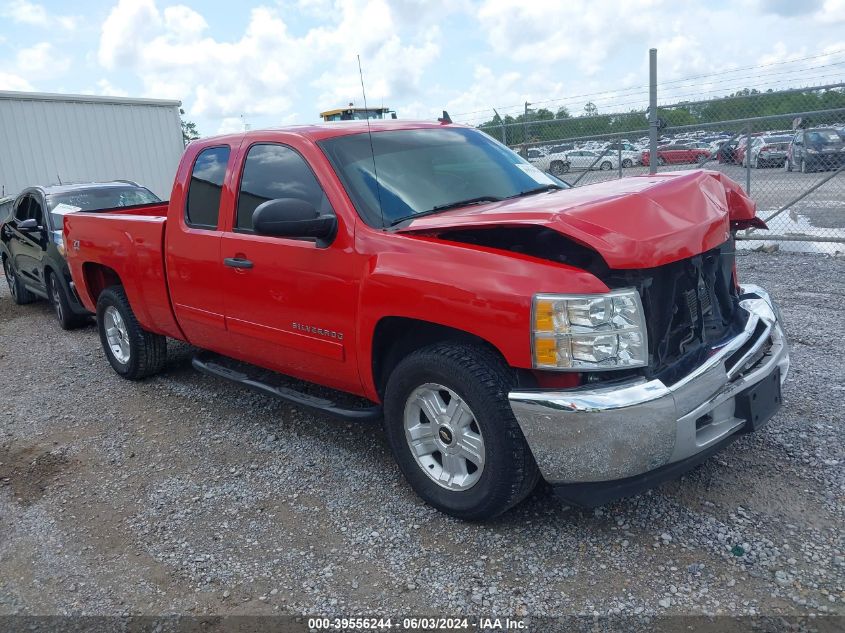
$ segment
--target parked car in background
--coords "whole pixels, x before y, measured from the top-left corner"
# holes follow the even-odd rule
[[[751,166],[755,168],[772,167],[782,167],[786,158],[787,152],[791,137],[787,136],[761,136],[754,139],[751,146],[750,157]],[[749,162],[749,158],[746,154],[743,159],[743,165],[747,166]]]
[[[542,171],[551,173],[556,176],[560,176],[570,170],[570,163],[567,154],[566,145],[562,146],[553,146],[548,150],[533,158],[529,155],[528,160],[535,166]]]
[[[529,162],[534,163],[543,159],[546,155],[546,151],[538,148],[529,148],[526,152],[526,158]]]
[[[62,234],[64,213],[120,208],[132,211],[161,204],[160,199],[147,189],[135,183],[127,181],[108,182],[26,188],[13,202],[11,213],[0,225],[0,254],[7,283],[14,302],[25,305],[39,298],[50,300],[62,329],[70,329],[81,325],[90,314],[81,303],[75,290],[65,258],[66,250]]]
[[[684,144],[670,144],[658,148],[656,165],[673,164],[681,164],[696,163],[708,159],[711,155],[709,150],[701,148],[697,148]],[[644,165],[650,165],[650,151],[646,150],[641,153],[641,163]]]
[[[741,137],[734,151],[734,163],[741,165],[747,165],[746,156],[748,145],[748,137]],[[757,138],[764,136],[763,134],[752,134],[751,139],[751,143],[753,144]]]
[[[719,163],[732,164],[739,164],[744,154],[744,149],[745,139],[741,138],[727,141],[721,145],[717,154],[717,159]]]
[[[815,128],[806,130],[797,130],[788,148],[786,160],[784,164],[786,171],[792,171],[795,167],[804,173],[818,169],[825,170],[837,168],[845,162],[845,143],[842,136],[835,128]]]
[[[619,160],[616,152],[607,152],[599,150],[592,150],[585,149],[567,152],[566,157],[570,164],[570,168],[574,170],[597,170],[608,171],[619,167]]]
[[[14,197],[10,196],[6,196],[4,197],[0,197],[0,223],[4,222],[11,214],[12,209],[14,201]]]
[[[626,168],[639,164],[642,151],[630,142],[618,142],[614,143],[610,143],[602,149],[610,154],[614,154],[618,160],[621,152],[621,158],[622,166]]]

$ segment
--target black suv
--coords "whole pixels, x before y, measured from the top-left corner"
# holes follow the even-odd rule
[[[160,199],[147,189],[131,181],[116,181],[105,183],[95,183],[33,187],[24,190],[13,202],[9,213],[0,213],[0,254],[6,279],[13,299],[18,304],[30,303],[39,297],[51,301],[62,329],[71,329],[84,323],[90,315],[81,304],[75,290],[65,258],[65,246],[62,234],[64,214],[79,211],[94,211],[119,207],[130,207],[161,203]]]
[[[804,173],[817,169],[834,169],[845,163],[845,143],[839,132],[834,128],[815,128],[797,131],[787,151],[787,158],[784,166],[786,171],[792,171],[793,167],[797,168]]]

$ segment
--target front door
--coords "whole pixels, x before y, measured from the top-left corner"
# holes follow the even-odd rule
[[[280,198],[302,199],[324,214],[335,213],[321,185],[308,164],[299,153],[287,145],[271,143],[257,143],[246,149],[231,231],[223,233],[220,253],[224,263],[223,284],[226,306],[226,321],[232,356],[306,380],[316,380],[341,390],[360,391],[361,385],[355,353],[355,331],[359,273],[357,259],[352,247],[352,231],[339,219],[338,235],[330,245],[320,245],[310,239],[297,239],[258,235],[253,232],[252,214],[263,201]]]
[[[43,272],[43,258],[46,247],[47,232],[43,206],[37,197],[30,194],[23,197],[15,213],[15,219],[10,249],[15,269],[17,273],[26,286],[44,293]],[[29,230],[19,230],[19,224],[24,220],[34,220],[38,228]]]

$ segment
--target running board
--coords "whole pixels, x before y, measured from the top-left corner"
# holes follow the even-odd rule
[[[279,398],[293,404],[328,414],[349,421],[367,422],[382,419],[382,407],[378,405],[359,408],[350,408],[339,405],[333,401],[315,396],[282,386],[276,386],[250,376],[246,373],[225,366],[215,361],[215,355],[207,352],[202,352],[195,355],[192,360],[192,365],[196,370],[209,375],[225,379],[260,392]]]

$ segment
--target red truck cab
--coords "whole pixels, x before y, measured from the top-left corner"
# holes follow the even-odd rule
[[[96,314],[106,357],[118,373],[133,380],[155,374],[164,364],[167,337],[184,340],[208,352],[194,359],[197,369],[348,419],[382,417],[393,453],[412,487],[429,503],[457,517],[476,519],[497,515],[526,497],[542,474],[568,500],[591,505],[654,483],[692,465],[742,432],[765,422],[777,408],[789,358],[775,307],[762,289],[740,289],[734,276],[732,229],[756,223],[753,204],[732,181],[717,173],[697,171],[637,177],[571,189],[477,130],[451,125],[394,121],[342,123],[250,132],[197,141],[188,146],[178,169],[166,215],[74,214],[64,217],[69,266],[83,303]],[[253,366],[365,398],[371,406],[348,406],[270,383],[249,370]],[[751,390],[765,403],[747,411]]]

